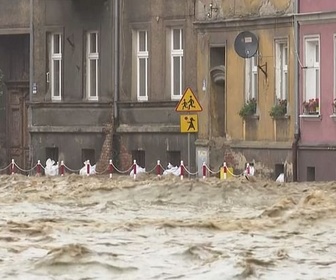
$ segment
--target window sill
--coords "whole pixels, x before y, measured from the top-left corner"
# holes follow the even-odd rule
[[[336,113],[332,113],[334,114],[330,115],[330,118],[334,120],[335,122],[336,120]]]
[[[244,121],[249,120],[259,120],[259,115],[255,114],[253,115],[252,115],[244,117],[243,118]]]
[[[276,117],[272,117],[273,120],[283,120],[290,119],[290,115],[289,115],[285,114],[287,115]]]
[[[299,117],[305,120],[310,120],[314,121],[315,120],[317,121],[322,119],[322,115],[318,113],[319,114],[303,114],[299,115]]]

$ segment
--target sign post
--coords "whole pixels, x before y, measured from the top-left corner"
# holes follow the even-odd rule
[[[203,110],[200,104],[190,87],[188,87],[181,98],[175,109],[176,112],[187,113],[187,114],[180,115],[180,127],[181,133],[188,133],[188,163],[190,166],[190,133],[197,133],[198,131],[198,115],[196,114],[191,114],[189,113],[200,112]]]

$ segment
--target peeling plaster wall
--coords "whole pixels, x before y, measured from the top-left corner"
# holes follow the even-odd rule
[[[202,100],[203,112],[199,114],[199,131],[198,138],[209,139],[210,155],[210,165],[216,169],[225,161],[238,172],[244,170],[246,162],[254,162],[257,174],[264,177],[275,177],[276,166],[283,164],[285,169],[286,178],[292,178],[291,147],[294,131],[294,67],[294,46],[292,17],[294,0],[198,0],[196,10],[198,33],[197,71],[199,99]],[[234,48],[234,42],[237,35],[241,32],[248,30],[253,32],[259,40],[258,64],[267,72],[266,76],[262,71],[258,71],[258,105],[257,118],[253,118],[250,122],[244,125],[243,121],[238,113],[244,103],[245,81],[245,60],[238,56]],[[209,51],[212,46],[225,46],[225,115],[226,119],[225,128],[226,137],[216,137],[211,131],[212,125],[211,120],[216,113],[212,111],[210,99],[213,94],[210,85],[205,91],[201,91],[201,86],[202,79],[207,79],[211,84],[211,78],[208,73],[210,65]],[[289,73],[288,104],[288,114],[292,117],[275,121],[270,117],[269,112],[275,101],[275,39],[286,39],[288,43],[288,69]],[[219,10],[212,9],[212,14],[207,15],[210,11],[210,3]]]
[[[214,7],[218,7],[218,11],[215,13],[213,9],[213,18],[218,19],[225,19],[241,17],[271,16],[277,15],[288,14],[293,13],[294,5],[292,0],[233,0],[229,1],[225,0],[215,0],[211,1],[207,0],[199,0],[198,5],[197,14],[199,18],[198,19],[206,18],[209,10],[209,5],[212,1]]]

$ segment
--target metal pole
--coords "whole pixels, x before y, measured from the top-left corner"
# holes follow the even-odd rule
[[[33,92],[34,70],[34,1],[30,0],[30,31],[29,38],[30,42],[29,43],[29,103],[27,112],[28,116],[27,115],[28,121],[28,126],[32,125],[32,111],[31,104],[33,101]],[[30,132],[29,131],[28,138],[28,145],[29,149],[28,154],[28,158],[29,163],[35,162],[34,161],[33,156],[32,137]]]
[[[295,125],[294,130],[294,138],[292,146],[292,150],[293,172],[293,180],[295,183],[298,179],[298,143],[300,139],[300,129],[299,112],[300,114],[299,105],[299,78],[300,80],[299,73],[300,75],[299,68],[299,59],[300,54],[299,47],[300,47],[299,40],[300,40],[299,33],[299,28],[297,16],[299,12],[299,0],[295,0],[294,21],[294,46],[295,50],[294,57],[294,110],[295,121],[294,119]]]
[[[34,45],[33,34],[34,36],[33,27],[33,0],[30,0],[30,61],[29,68],[30,66],[29,73],[29,101],[32,102],[32,98],[33,92],[32,93],[33,79],[34,75],[33,74],[34,67],[33,67],[34,49]]]
[[[190,133],[188,133],[188,162],[189,172],[190,170]],[[188,172],[188,178],[190,178],[190,174]]]
[[[119,0],[114,0],[114,36],[114,53],[114,84],[114,99],[113,103],[114,119],[116,120],[118,117],[118,111],[117,104],[119,93],[119,86],[120,64],[120,53],[119,55],[120,49],[120,13],[120,4]]]

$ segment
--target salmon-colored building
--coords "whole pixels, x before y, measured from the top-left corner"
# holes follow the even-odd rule
[[[332,0],[299,0],[299,15],[298,15],[300,46],[299,65],[299,91],[300,95],[298,107],[299,122],[298,131],[299,138],[298,139],[298,179],[301,181],[306,181],[336,180],[336,174],[335,164],[336,158],[336,104],[335,100],[336,54],[336,2]]]

